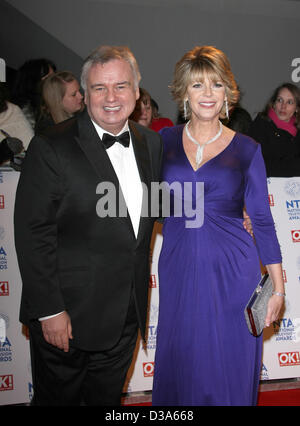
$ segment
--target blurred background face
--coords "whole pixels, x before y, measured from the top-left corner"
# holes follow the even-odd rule
[[[64,109],[67,113],[73,114],[79,111],[83,108],[83,97],[80,91],[79,83],[75,80],[74,80],[70,82],[65,82],[65,90],[66,88],[65,94],[62,100],[62,102]]]
[[[295,113],[297,106],[296,101],[293,95],[287,88],[282,88],[279,92],[278,96],[274,104],[273,108],[279,119],[287,122],[292,118]]]
[[[146,127],[149,127],[151,123],[152,119],[152,109],[150,97],[146,96],[141,97],[143,98],[138,99],[135,109],[132,116],[132,119],[142,125]]]

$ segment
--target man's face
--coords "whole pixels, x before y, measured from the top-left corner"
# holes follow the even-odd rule
[[[139,88],[135,88],[133,73],[130,66],[125,60],[111,60],[104,64],[96,64],[90,68],[87,78],[87,86],[85,94],[85,101],[90,117],[101,127],[105,130],[111,133],[116,134],[120,132],[124,126],[128,118],[134,109],[136,101],[139,97]]]

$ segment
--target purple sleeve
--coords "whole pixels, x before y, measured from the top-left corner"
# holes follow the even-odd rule
[[[267,180],[265,166],[261,151],[260,145],[257,145],[257,149],[246,173],[245,192],[245,203],[247,212],[250,217],[252,224],[255,241],[259,256],[263,265],[278,263],[282,262],[281,252],[277,237],[273,219],[270,209],[268,198]]]

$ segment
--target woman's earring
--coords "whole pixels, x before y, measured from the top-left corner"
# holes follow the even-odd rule
[[[229,114],[228,103],[227,96],[225,99],[225,110],[227,119],[229,119]]]
[[[184,119],[187,120],[187,100],[184,100]]]

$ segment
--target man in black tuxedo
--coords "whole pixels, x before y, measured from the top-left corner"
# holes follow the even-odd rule
[[[85,93],[86,110],[78,116],[52,127],[42,135],[35,136],[31,142],[23,165],[16,196],[15,213],[15,237],[17,254],[23,283],[20,320],[29,326],[34,390],[33,405],[78,405],[82,403],[89,405],[118,405],[127,371],[131,363],[138,330],[145,336],[149,274],[149,250],[154,218],[142,213],[144,203],[149,206],[151,201],[143,187],[150,190],[151,182],[158,182],[162,155],[162,144],[159,134],[128,120],[138,98],[140,74],[134,57],[128,48],[103,46],[92,53],[84,63],[81,80]],[[101,199],[116,201],[116,214],[107,214],[106,203],[101,203]],[[102,189],[114,187],[115,191],[106,192]],[[110,137],[120,135],[115,141]],[[124,213],[124,204],[129,214]]]

